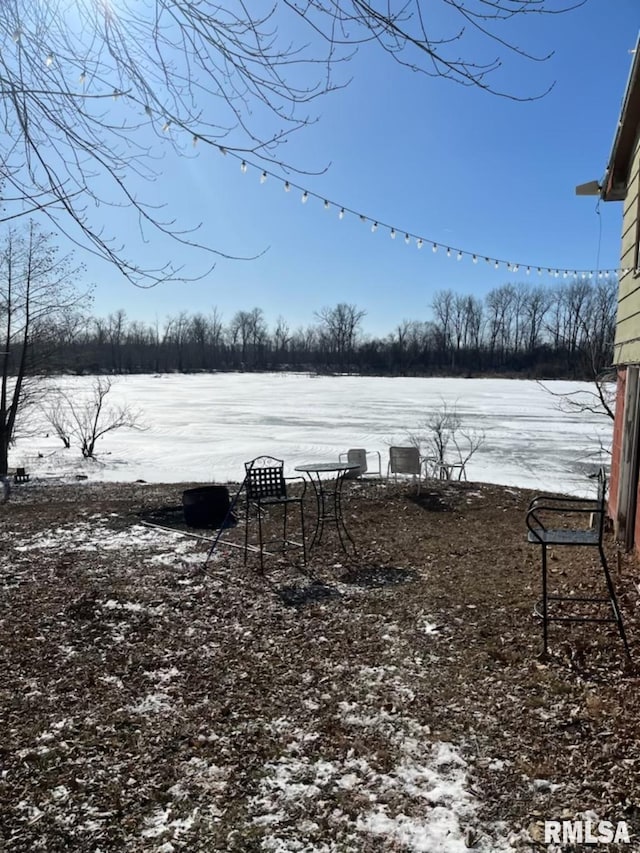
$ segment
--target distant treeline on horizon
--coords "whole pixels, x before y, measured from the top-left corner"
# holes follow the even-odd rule
[[[506,374],[591,380],[610,364],[614,339],[617,283],[607,279],[601,281],[573,280],[551,289],[527,284],[504,285],[489,292],[483,299],[446,290],[436,291],[431,302],[431,320],[404,320],[384,337],[371,337],[362,331],[366,311],[346,302],[316,311],[314,323],[293,330],[282,316],[270,329],[261,308],[237,311],[226,323],[216,308],[208,314],[181,312],[156,325],[128,319],[125,310],[116,311],[105,318],[77,317],[62,330],[49,329],[43,338],[34,337],[32,371],[84,373],[140,373],[244,370],[251,371],[280,370],[398,375],[461,375]]]

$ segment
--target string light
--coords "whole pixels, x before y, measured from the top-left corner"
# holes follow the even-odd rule
[[[532,269],[541,275],[545,272],[550,276],[566,278],[570,275],[584,279],[596,275],[600,278],[609,274],[626,275],[630,271],[624,268],[601,270],[572,270],[568,269],[526,265],[524,269],[527,275],[531,274]],[[343,219],[347,212],[357,215],[362,223],[371,222],[371,232],[375,233],[380,227],[379,221],[325,198],[322,205],[328,210],[333,206],[339,209],[338,218]],[[260,178],[260,183],[264,183],[269,175],[282,182],[287,193],[293,187],[302,191],[301,199],[302,203],[306,203],[310,195],[321,200],[322,197],[263,169]],[[520,264],[486,256],[482,256],[488,264],[492,265],[498,270],[503,263],[509,272],[517,273],[520,269]],[[466,255],[470,257],[475,265],[481,257],[476,253],[472,253],[463,249],[446,246],[446,254],[449,259],[454,251],[459,262]],[[422,237],[415,237],[417,249],[422,249],[424,242],[431,242],[433,253],[437,252],[439,248],[445,249],[445,245]],[[399,229],[389,224],[382,223],[383,228],[388,229],[391,239],[395,239]],[[403,229],[405,244],[410,244],[412,235]],[[218,146],[221,153],[241,158],[236,154],[228,151],[222,146]],[[246,160],[241,160],[241,172],[246,172],[249,165]],[[172,122],[168,119],[163,127],[163,131],[168,130]],[[148,115],[152,112],[149,107],[144,107]],[[81,81],[85,80],[85,71],[81,76]]]
[[[79,82],[83,85],[86,80],[86,72],[87,71],[83,70],[80,75],[79,78]],[[149,107],[146,107],[145,110],[146,111],[148,115],[152,115]]]
[[[163,133],[164,132],[167,132],[169,129],[171,125],[171,121],[170,120],[166,120],[162,128]]]
[[[53,54],[50,53],[46,58],[45,63],[47,67],[50,67],[53,63],[54,59]]]

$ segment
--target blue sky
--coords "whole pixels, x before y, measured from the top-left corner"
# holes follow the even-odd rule
[[[367,311],[363,328],[374,335],[389,332],[403,319],[429,319],[432,295],[441,288],[480,296],[504,283],[529,280],[553,286],[557,280],[464,259],[404,243],[404,231],[488,257],[556,268],[615,268],[619,261],[621,204],[601,204],[597,214],[596,199],[575,197],[576,184],[602,177],[609,156],[640,21],[637,0],[589,0],[584,7],[560,16],[526,18],[509,34],[533,52],[556,52],[546,64],[527,63],[505,56],[506,71],[494,81],[519,94],[535,94],[555,80],[555,89],[541,100],[521,103],[406,71],[377,50],[364,49],[344,69],[352,84],[314,103],[318,121],[289,138],[281,156],[308,172],[326,169],[322,175],[290,175],[295,184],[400,229],[396,239],[348,214],[340,221],[335,205],[328,210],[313,197],[303,206],[299,191],[284,192],[282,183],[270,178],[261,185],[257,169],[241,172],[238,161],[206,147],[178,158],[168,150],[159,164],[161,178],[141,191],[148,200],[166,205],[166,215],[186,227],[202,224],[196,238],[226,252],[259,258],[247,261],[219,260],[214,271],[199,282],[162,284],[150,290],[136,289],[105,263],[77,256],[87,263],[87,280],[96,282],[94,313],[103,315],[123,307],[131,319],[156,321],[183,310],[208,312],[215,306],[228,321],[236,310],[261,307],[270,323],[282,314],[293,327],[314,322],[314,311],[346,300]],[[170,259],[184,265],[186,275],[198,275],[208,267],[208,258],[168,240],[153,238],[146,248],[130,250],[139,257]],[[122,216],[114,212],[108,224],[123,243],[134,239],[132,232],[122,233]],[[478,44],[463,42],[460,50],[475,57]]]

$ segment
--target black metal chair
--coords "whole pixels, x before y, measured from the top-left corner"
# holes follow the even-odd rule
[[[302,547],[303,563],[306,564],[306,553],[304,519],[304,494],[307,486],[303,477],[285,478],[283,473],[284,461],[270,456],[262,456],[245,463],[245,494],[246,502],[244,552],[244,561],[246,565],[249,546],[249,528],[251,507],[255,509],[257,518],[260,562],[260,571],[264,572],[264,552],[263,517],[267,509],[279,506],[283,507],[283,528],[282,547],[283,553],[288,546]],[[300,510],[301,538],[300,543],[287,539],[287,529],[288,507],[292,504],[298,505]],[[295,480],[302,483],[302,492],[300,496],[290,496],[287,491],[287,480]]]
[[[565,622],[616,622],[627,657],[631,658],[623,622],[603,545],[603,537],[606,513],[606,476],[602,468],[598,475],[598,493],[595,501],[575,497],[537,496],[531,501],[527,512],[528,542],[541,546],[542,566],[542,598],[533,610],[543,621],[543,643],[545,657],[548,651],[548,623],[552,621]],[[547,549],[551,547],[597,547],[609,597],[548,594]],[[549,603],[563,604],[569,602],[583,604],[610,605],[613,613],[609,616],[570,615],[550,613]],[[550,527],[546,524],[551,518],[557,520],[561,514],[565,527]],[[576,520],[581,516],[589,521],[591,526],[576,526]]]

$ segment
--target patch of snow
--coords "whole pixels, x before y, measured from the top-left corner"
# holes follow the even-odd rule
[[[130,705],[125,709],[133,713],[142,715],[149,714],[158,714],[168,712],[174,709],[170,698],[166,693],[160,692],[146,695],[141,701],[134,705]]]

